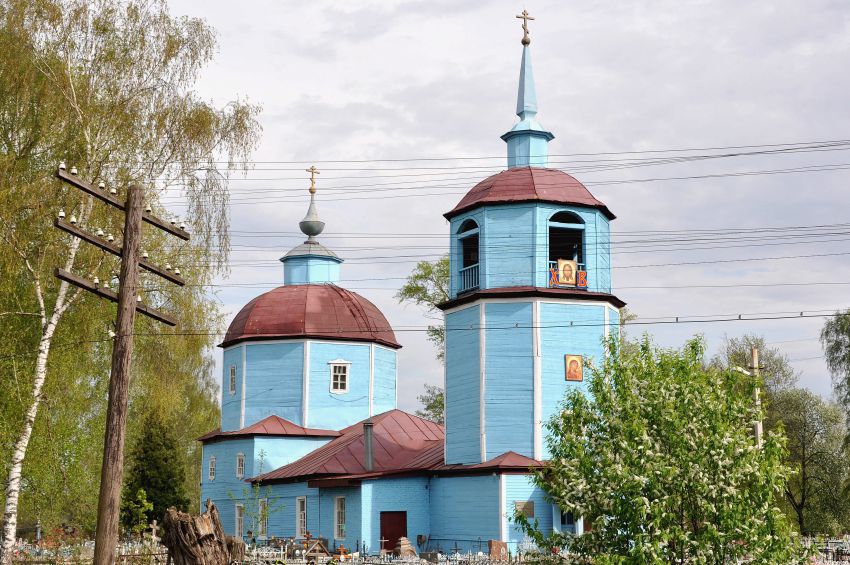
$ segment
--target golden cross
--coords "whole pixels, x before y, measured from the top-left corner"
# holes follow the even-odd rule
[[[524,45],[530,45],[530,40],[528,26],[528,20],[532,20],[536,19],[528,14],[527,10],[523,10],[522,14],[515,17],[523,20],[522,28],[524,34],[521,43]]]
[[[315,175],[321,172],[313,165],[305,171],[310,173],[310,180],[311,184],[309,190],[310,194],[315,194],[316,192],[315,179]]]

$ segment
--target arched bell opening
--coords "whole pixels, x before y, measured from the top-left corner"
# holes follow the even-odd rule
[[[548,222],[548,265],[550,276],[550,286],[576,286],[577,272],[586,270],[584,248],[585,223],[577,214],[567,211],[561,211],[551,216]]]
[[[479,228],[477,223],[471,219],[467,219],[462,223],[457,232],[458,242],[458,251],[459,255],[457,264],[459,265],[458,280],[459,281],[458,292],[461,293],[468,292],[479,288]]]

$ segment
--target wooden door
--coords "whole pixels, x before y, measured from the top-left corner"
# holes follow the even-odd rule
[[[391,552],[394,550],[400,537],[407,537],[407,520],[406,511],[390,511],[386,512],[380,512],[380,539],[385,541],[381,542],[381,549]]]

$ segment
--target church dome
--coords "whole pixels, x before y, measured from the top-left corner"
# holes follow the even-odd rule
[[[394,348],[400,348],[389,322],[375,305],[358,294],[331,284],[302,284],[282,286],[258,296],[242,308],[230,325],[221,346],[227,347],[243,341],[288,338],[308,338],[374,342]]]
[[[525,166],[512,168],[489,177],[473,187],[452,210],[444,215],[448,219],[479,206],[490,204],[504,204],[534,201],[582,206],[597,208],[610,219],[615,218],[605,204],[595,198],[583,184],[567,173],[554,169]]]

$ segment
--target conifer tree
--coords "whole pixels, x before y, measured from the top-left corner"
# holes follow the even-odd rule
[[[174,431],[164,423],[161,417],[153,413],[148,415],[141,435],[133,447],[129,459],[129,470],[126,475],[122,502],[122,522],[125,528],[129,530],[136,526],[138,521],[138,509],[132,505],[139,491],[143,491],[152,508],[146,512],[148,521],[156,519],[161,522],[167,508],[173,506],[182,511],[187,511],[189,499],[185,489],[185,480],[186,476],[185,459]]]

